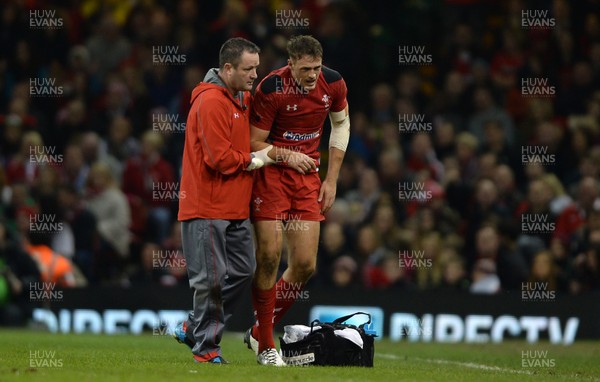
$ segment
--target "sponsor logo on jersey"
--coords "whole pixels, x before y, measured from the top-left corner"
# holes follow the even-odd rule
[[[318,132],[308,133],[295,133],[288,131],[287,131],[283,134],[283,138],[288,140],[297,141],[301,141],[313,139],[319,137],[320,133],[317,131]]]

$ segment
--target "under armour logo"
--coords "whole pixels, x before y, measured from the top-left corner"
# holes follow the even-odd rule
[[[297,111],[298,107],[298,105],[296,104],[292,105],[286,105],[286,109],[287,111],[294,110],[292,111]]]
[[[233,117],[234,115],[234,118],[238,119],[239,118],[239,114],[238,113],[234,113]]]

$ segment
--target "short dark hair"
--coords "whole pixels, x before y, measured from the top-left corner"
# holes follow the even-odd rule
[[[219,54],[219,67],[224,68],[225,63],[230,63],[235,69],[241,61],[241,57],[244,52],[253,53],[260,53],[260,48],[255,44],[243,38],[236,37],[238,38],[232,38],[226,41],[221,47]]]
[[[321,45],[319,41],[313,37],[309,35],[298,35],[300,36],[295,36],[290,39],[287,44],[287,50],[289,57],[294,60],[297,60],[301,58],[306,55],[310,56],[314,58],[323,58],[323,50]]]

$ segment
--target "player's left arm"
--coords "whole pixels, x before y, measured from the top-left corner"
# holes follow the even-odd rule
[[[328,168],[326,176],[321,186],[318,201],[321,205],[321,212],[326,213],[332,206],[336,196],[337,182],[342,163],[344,158],[348,143],[350,134],[350,122],[347,102],[346,106],[343,110],[336,112],[330,112],[329,116],[331,124],[331,133],[329,143],[329,153]]]

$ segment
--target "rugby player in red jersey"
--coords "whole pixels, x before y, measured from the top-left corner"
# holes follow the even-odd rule
[[[251,151],[259,151],[273,144],[274,149],[269,152],[270,164],[257,171],[254,178],[251,212],[256,235],[256,268],[253,284],[253,301],[257,322],[246,334],[244,340],[256,353],[259,364],[281,366],[285,364],[276,350],[273,335],[273,327],[292,305],[315,270],[321,220],[334,202],[338,176],[348,142],[350,125],[348,111],[346,84],[339,73],[322,65],[322,45],[312,36],[295,36],[288,43],[288,65],[272,72],[260,82],[254,98],[251,116]],[[325,120],[329,116],[332,124],[327,173],[322,183],[318,174],[320,155],[318,150]],[[287,268],[280,279],[276,280],[284,233],[287,240],[289,256]]]

